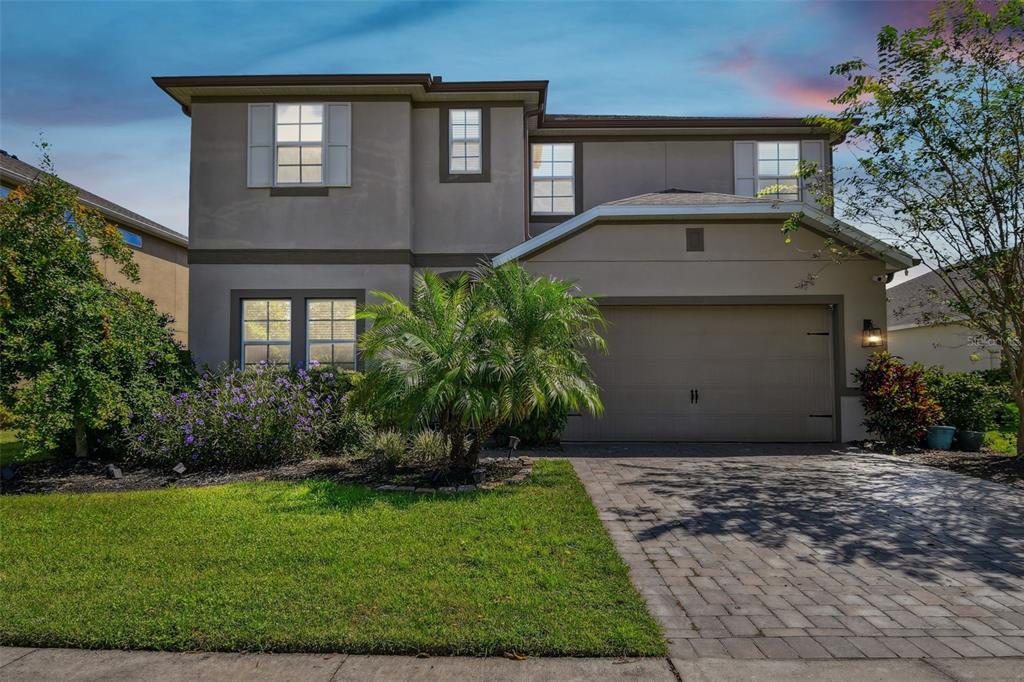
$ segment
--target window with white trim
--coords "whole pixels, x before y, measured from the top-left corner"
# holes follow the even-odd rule
[[[356,299],[307,299],[306,304],[307,310],[306,357],[309,364],[314,362],[339,368],[355,370],[356,366]]]
[[[324,104],[276,104],[275,109],[275,176],[277,185],[288,185],[307,184],[318,185],[323,184]]]
[[[291,360],[291,299],[243,299],[242,304],[242,364],[247,367],[262,364],[288,366]]]
[[[778,199],[784,201],[798,201],[800,197],[799,179],[797,175],[800,161],[800,142],[757,142],[757,196]]]
[[[482,109],[450,109],[449,114],[449,172],[455,174],[478,174],[482,172]]]
[[[543,143],[531,145],[531,212],[536,215],[571,215],[575,213],[574,157],[575,147],[574,143]]]

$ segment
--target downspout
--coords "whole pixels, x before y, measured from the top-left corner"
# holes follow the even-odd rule
[[[530,217],[531,213],[530,198],[531,188],[532,158],[529,139],[529,119],[534,116],[538,116],[538,127],[543,110],[542,106],[535,109],[530,110],[524,109],[524,159],[525,159],[524,170],[524,241],[528,241],[532,236],[530,233]]]

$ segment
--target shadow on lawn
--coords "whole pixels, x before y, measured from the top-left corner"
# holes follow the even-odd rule
[[[424,493],[380,491],[365,486],[340,483],[327,480],[312,479],[296,483],[277,498],[272,505],[272,511],[287,513],[345,513],[380,504],[401,510],[425,504],[462,504],[470,502],[482,496],[501,497],[514,493],[515,486],[503,486],[493,490],[464,493]]]
[[[945,581],[939,572],[969,572],[992,587],[1020,589],[1024,575],[1024,522],[1016,511],[1024,497],[1014,490],[937,471],[879,461],[827,455],[810,458],[792,458],[786,463],[749,460],[686,460],[683,466],[651,461],[620,463],[630,479],[628,485],[663,498],[681,499],[681,505],[649,506],[613,509],[622,519],[651,524],[634,530],[639,539],[655,538],[680,529],[693,536],[714,535],[727,544],[732,536],[773,550],[785,547],[808,561],[850,563],[860,560],[902,572],[919,579]]]

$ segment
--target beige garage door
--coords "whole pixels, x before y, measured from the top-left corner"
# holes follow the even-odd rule
[[[608,354],[591,357],[606,409],[604,417],[571,416],[563,439],[590,441],[727,441],[772,442],[832,441],[835,433],[832,351],[832,310],[826,306],[765,306],[606,306]]]

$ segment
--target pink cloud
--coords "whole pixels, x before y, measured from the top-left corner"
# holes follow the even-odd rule
[[[756,94],[780,101],[795,108],[805,109],[809,112],[835,112],[840,108],[828,101],[843,90],[843,80],[827,75],[828,65],[822,64],[819,75],[810,76],[788,70],[780,71],[767,65],[779,63],[771,55],[758,53],[749,47],[744,46],[725,54],[714,55],[708,58],[706,72],[728,75]]]

